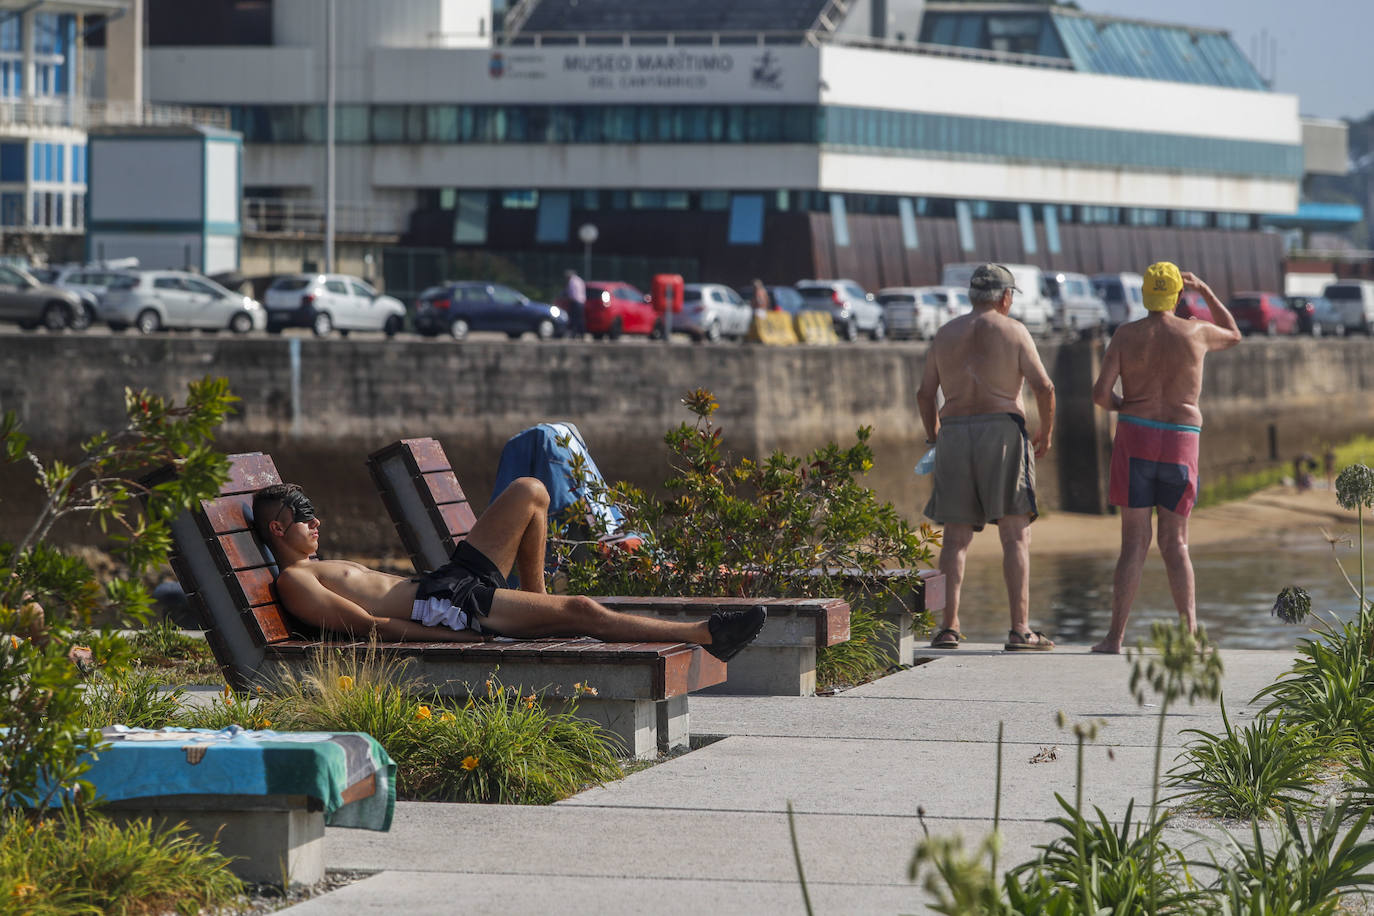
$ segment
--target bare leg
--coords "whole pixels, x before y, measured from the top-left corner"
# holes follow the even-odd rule
[[[524,477],[513,481],[477,520],[467,537],[467,542],[483,553],[505,576],[515,567],[519,575],[521,590],[544,594],[544,560],[549,496],[543,484],[535,478]]]
[[[1121,651],[1126,624],[1137,592],[1143,566],[1151,541],[1151,508],[1139,508],[1121,507],[1122,528],[1121,551],[1115,570],[1112,609],[1112,619],[1107,636],[1092,648],[1094,652],[1115,654]]]
[[[1181,620],[1186,624],[1190,632],[1196,632],[1196,615],[1194,573],[1188,546],[1188,517],[1160,507],[1158,521],[1158,545],[1165,567],[1172,597]]]
[[[1023,514],[1004,517],[997,522],[1003,553],[1003,573],[1008,595],[1011,629],[1018,634],[1029,632],[1029,574],[1030,516]]]
[[[938,562],[939,569],[945,578],[946,598],[941,625],[941,629],[951,629],[959,632],[959,620],[958,616],[961,586],[964,575],[966,553],[974,533],[972,525],[962,524],[946,524],[943,529],[942,548]]]
[[[688,642],[708,646],[712,639],[707,621],[691,622],[664,620],[652,617],[642,617],[613,611],[584,596],[559,596],[501,589],[496,592],[487,621],[494,630],[506,636],[522,638],[591,636],[609,642]]]

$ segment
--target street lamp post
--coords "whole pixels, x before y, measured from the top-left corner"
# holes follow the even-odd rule
[[[326,85],[325,130],[326,137],[325,186],[324,266],[326,274],[334,271],[336,219],[335,184],[335,128],[336,106],[335,16],[336,8],[335,0],[326,0]]]
[[[592,245],[596,242],[599,236],[598,228],[592,223],[582,224],[578,231],[578,236],[584,245],[584,266],[583,277],[584,281],[590,278],[591,256]]]

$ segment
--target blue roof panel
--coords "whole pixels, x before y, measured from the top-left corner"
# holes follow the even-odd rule
[[[1078,71],[1262,91],[1268,88],[1245,56],[1230,38],[1223,33],[1191,31],[1185,27],[1079,15],[1051,10],[1050,15],[1056,26],[1068,56]]]

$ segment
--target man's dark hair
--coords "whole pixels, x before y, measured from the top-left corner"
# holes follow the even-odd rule
[[[280,516],[282,508],[286,505],[291,494],[302,491],[302,487],[296,484],[279,483],[267,486],[255,492],[252,501],[253,526],[263,543],[270,543],[270,522]]]

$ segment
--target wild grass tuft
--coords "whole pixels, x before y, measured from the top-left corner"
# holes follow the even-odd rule
[[[827,688],[862,683],[883,672],[891,663],[886,644],[895,637],[895,626],[881,617],[875,609],[859,604],[850,611],[850,639],[839,644],[817,649],[817,687]]]
[[[1313,809],[1313,773],[1326,750],[1310,730],[1285,723],[1282,715],[1264,716],[1238,729],[1233,727],[1222,703],[1224,736],[1197,729],[1187,729],[1183,733],[1199,736],[1185,747],[1179,764],[1170,771],[1169,783],[1185,788],[1169,800],[1186,800],[1194,807],[1213,816],[1240,818],[1264,818],[1282,810],[1305,811]]]
[[[118,724],[134,728],[160,728],[176,720],[184,692],[178,688],[169,690],[161,673],[142,669],[127,669],[120,671],[105,670],[87,683],[84,693],[83,727],[95,729]]]
[[[35,822],[15,814],[0,815],[0,913],[41,916],[90,913],[117,916],[141,916],[174,912],[189,914],[222,907],[244,894],[242,883],[228,870],[229,860],[181,831],[152,827],[148,821],[138,821],[122,826],[96,814],[80,816],[68,811]]]

